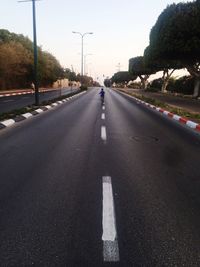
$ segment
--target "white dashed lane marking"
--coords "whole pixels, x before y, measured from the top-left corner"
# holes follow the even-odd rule
[[[102,113],[101,118],[103,120],[105,120],[105,113]]]
[[[108,140],[107,139],[106,128],[105,126],[101,126],[101,139],[104,141]]]
[[[117,237],[116,224],[115,216],[114,203],[111,177],[109,176],[104,176],[102,177],[103,189],[103,207],[102,214],[103,212],[102,220],[103,232],[102,236],[103,246],[103,258],[105,262],[118,262],[119,260],[119,250]]]

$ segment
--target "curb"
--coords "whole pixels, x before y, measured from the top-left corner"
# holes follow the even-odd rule
[[[24,120],[34,116],[40,114],[45,111],[49,110],[61,104],[65,103],[70,100],[83,94],[87,92],[86,91],[82,91],[84,92],[81,92],[65,99],[61,100],[55,102],[50,105],[42,106],[35,110],[34,111],[25,113],[18,116],[12,119],[8,119],[3,121],[0,121],[0,130],[4,129],[11,126],[16,123]]]
[[[34,91],[30,89],[28,90],[21,90],[21,92],[2,93],[0,94],[0,98],[3,97],[13,96],[22,95],[30,94],[34,94]],[[44,92],[49,92],[58,90],[60,89],[41,89],[40,88],[39,93]]]
[[[157,111],[160,113],[161,113],[169,118],[170,118],[185,125],[190,128],[199,132],[200,134],[200,124],[196,123],[185,118],[170,112],[163,109],[155,106],[139,99],[133,96],[130,96],[130,95],[123,92],[121,92],[121,93],[126,95],[132,98],[148,107]]]

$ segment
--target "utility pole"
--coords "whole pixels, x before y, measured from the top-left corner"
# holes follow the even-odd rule
[[[33,36],[34,54],[34,76],[35,94],[35,105],[38,106],[39,104],[39,93],[38,76],[38,58],[37,41],[36,24],[36,13],[35,2],[41,0],[22,0],[17,2],[32,2],[33,21]]]

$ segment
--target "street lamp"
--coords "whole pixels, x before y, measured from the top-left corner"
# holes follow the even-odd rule
[[[84,56],[84,75],[86,75],[86,57],[90,55],[94,55],[90,53],[86,54]]]
[[[72,31],[72,33],[77,34],[79,34],[80,35],[82,39],[81,54],[81,75],[83,78],[83,39],[85,35],[89,34],[93,34],[93,32],[88,32],[81,34],[83,33]]]
[[[17,2],[30,2],[32,1],[33,20],[33,34],[34,52],[34,77],[35,95],[35,105],[38,106],[39,104],[39,96],[38,79],[38,59],[37,42],[36,25],[36,14],[35,1],[40,1],[38,0],[22,0]]]

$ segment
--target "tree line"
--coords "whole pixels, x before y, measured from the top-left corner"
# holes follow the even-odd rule
[[[4,29],[0,29],[0,90],[10,89],[25,88],[29,88],[34,80],[34,63],[33,42],[28,38],[21,34],[12,33]],[[63,68],[60,64],[58,60],[49,52],[43,51],[41,47],[37,47],[38,51],[38,81],[40,87],[52,86],[53,83],[59,79],[63,79],[66,78],[70,81],[81,81],[88,86],[93,84],[94,82],[92,78],[87,76],[81,77],[80,74],[76,75],[76,73],[68,68]]]
[[[147,88],[149,76],[159,71],[162,71],[162,82],[161,91],[166,92],[171,77],[175,70],[182,69],[187,69],[194,81],[193,94],[194,97],[198,97],[200,92],[200,0],[197,0],[192,2],[173,4],[167,6],[159,16],[155,24],[150,31],[149,40],[149,44],[144,51],[143,55],[131,58],[129,61],[129,69],[126,77],[124,72],[119,72],[113,75],[109,83],[128,82],[134,80],[138,77],[140,78],[143,90]]]

